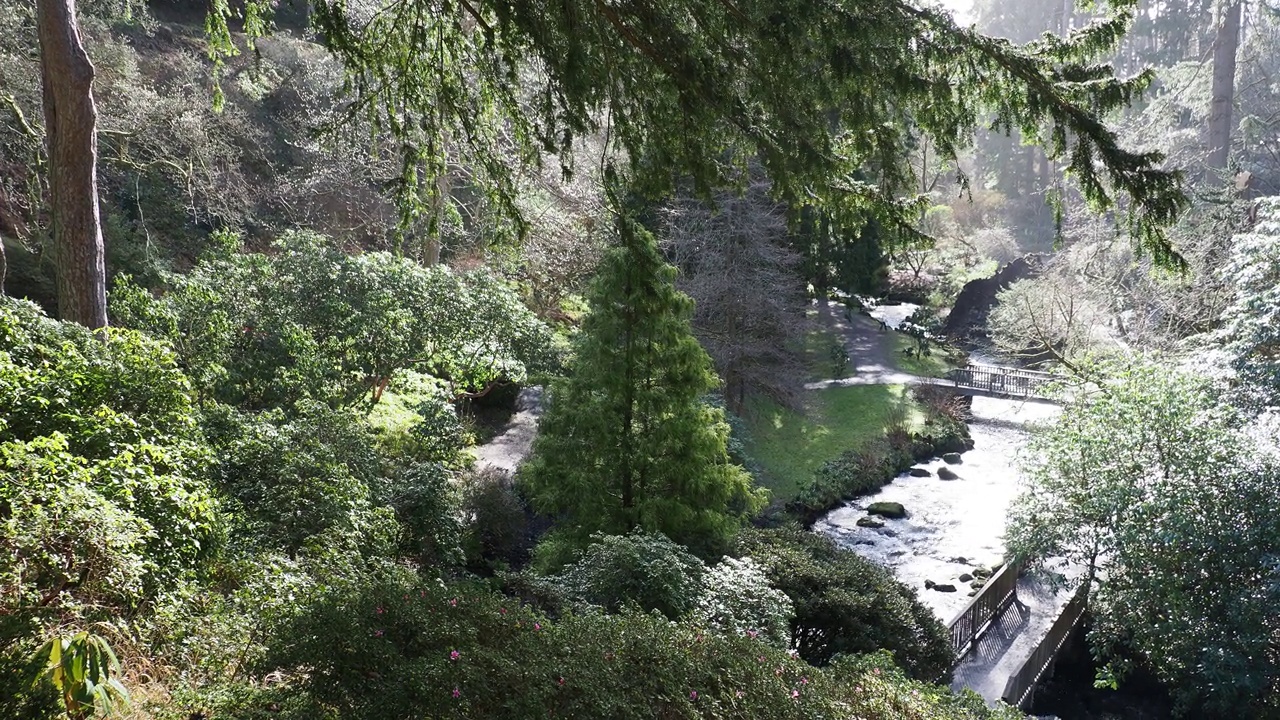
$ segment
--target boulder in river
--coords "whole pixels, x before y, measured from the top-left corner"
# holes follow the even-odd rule
[[[940,583],[934,585],[932,589],[939,592],[948,592],[946,593],[956,592],[957,590],[954,584],[946,583]]]
[[[857,519],[856,526],[876,529],[884,527],[884,520],[878,517],[872,515],[868,515]]]
[[[949,558],[949,562],[964,565],[968,565],[969,561],[967,557],[960,556]]]
[[[992,571],[984,566],[980,566],[973,569],[972,573],[975,578],[984,579],[989,578],[993,575]]]
[[[956,472],[945,466],[938,469],[938,478],[945,480],[957,480],[961,478]]]
[[[933,589],[936,584],[933,580],[926,579],[924,582],[924,587],[927,589]]]
[[[920,467],[913,467],[908,470],[908,475],[915,477],[929,477],[933,475],[928,469]]]
[[[886,518],[895,519],[905,518],[907,514],[905,508],[901,503],[893,502],[873,502],[867,509],[868,514],[879,515]]]
[[[947,452],[942,455],[942,460],[948,464],[961,464],[963,461],[959,452]]]
[[[970,582],[970,587],[975,590],[979,590],[986,585],[986,580],[982,579],[976,579]]]
[[[964,573],[958,576],[958,580],[961,582],[969,582],[973,580],[973,576],[968,573]]]

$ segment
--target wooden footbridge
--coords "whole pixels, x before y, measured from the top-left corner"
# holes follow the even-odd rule
[[[1046,389],[1049,384],[1060,378],[1049,373],[1022,369],[980,364],[970,364],[964,367],[952,370],[945,377],[960,394],[973,394],[1029,399],[1047,399]]]
[[[991,704],[999,701],[1026,710],[1037,686],[1051,675],[1058,656],[1082,623],[1086,608],[1084,586],[1074,592],[1052,590],[1023,575],[1020,564],[1000,568],[949,625],[956,662],[953,689],[967,688],[975,691]]]

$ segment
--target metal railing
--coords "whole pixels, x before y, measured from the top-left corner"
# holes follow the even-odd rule
[[[1006,565],[993,575],[970,602],[949,624],[952,645],[957,662],[964,657],[993,622],[1016,597],[1017,580],[1021,570],[1021,565]]]
[[[1030,657],[1016,673],[1011,674],[1006,683],[1001,699],[1011,706],[1021,708],[1030,698],[1035,688],[1044,677],[1050,673],[1061,649],[1081,622],[1087,607],[1087,584],[1084,584],[1074,595]]]
[[[971,364],[951,371],[948,376],[957,386],[971,388],[997,394],[1026,397],[1035,395],[1042,387],[1055,379],[1051,373],[986,365]]]

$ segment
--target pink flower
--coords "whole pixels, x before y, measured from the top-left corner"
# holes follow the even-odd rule
[[[690,694],[690,699],[691,701],[695,701],[698,699],[698,695],[697,691],[691,691]]]
[[[380,637],[384,634],[382,630],[375,630],[373,634],[375,638],[376,637]]]
[[[737,698],[741,699],[742,698],[743,698],[745,694],[743,690],[737,690],[735,694]]]
[[[450,654],[450,661],[457,661],[460,657],[460,653],[454,649]]]
[[[376,614],[383,614],[384,610],[382,606],[378,606],[375,611]]]
[[[456,686],[452,691],[452,697],[455,699],[459,699],[461,694],[459,689]]]
[[[542,627],[539,623],[535,622],[533,630],[534,629],[535,631],[539,631],[543,628]]]
[[[425,597],[425,590],[420,590],[420,597]]]
[[[558,680],[558,685],[563,686],[566,682],[564,677],[560,677]]]
[[[765,656],[759,656],[758,658],[758,662],[763,663],[767,660]]]
[[[746,636],[751,639],[757,638],[759,634],[756,630],[746,630]]]
[[[877,676],[881,674],[881,672],[879,668],[872,668],[872,673]]]
[[[806,685],[809,683],[809,679],[806,677],[802,677],[800,681],[802,685]]]
[[[457,605],[457,600],[458,599],[454,598],[450,600],[450,606],[456,607]]]
[[[501,607],[503,608],[500,608],[500,614],[504,615],[507,614],[507,611],[505,607]]]
[[[799,691],[793,689],[791,696],[792,699],[798,699],[799,695]]]

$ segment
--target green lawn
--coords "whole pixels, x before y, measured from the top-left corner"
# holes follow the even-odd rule
[[[804,413],[787,410],[761,398],[749,401],[745,420],[751,436],[747,450],[760,466],[759,484],[771,490],[775,500],[786,501],[795,496],[799,489],[825,461],[832,459],[872,438],[879,437],[894,416],[906,413],[909,426],[914,430],[922,424],[923,418],[906,396],[904,385],[891,386],[849,386],[807,392],[808,407]]]
[[[939,345],[935,343],[931,344],[932,354],[924,357],[910,356],[904,353],[905,349],[915,349],[915,340],[905,333],[893,332],[890,335],[893,345],[893,363],[898,371],[926,377],[944,377],[950,370],[964,365],[964,354],[949,347]]]

